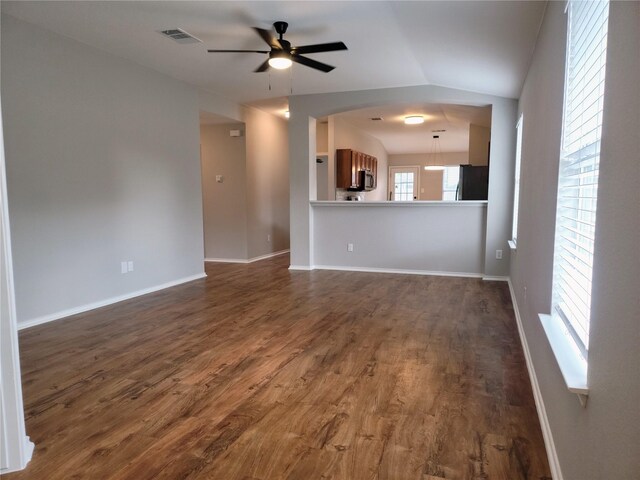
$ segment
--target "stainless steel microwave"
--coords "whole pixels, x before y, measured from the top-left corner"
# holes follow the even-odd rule
[[[358,186],[361,190],[368,191],[372,190],[376,188],[375,181],[375,176],[371,170],[365,170],[359,170]]]

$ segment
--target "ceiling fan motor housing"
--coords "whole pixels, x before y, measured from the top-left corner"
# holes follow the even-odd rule
[[[273,25],[276,32],[277,33],[279,34],[280,38],[281,40],[284,33],[285,34],[287,30],[288,27],[288,23],[283,21],[276,21]]]
[[[298,46],[293,47],[289,41],[282,39],[288,28],[288,23],[283,21],[277,21],[272,24],[279,38],[275,38],[272,32],[258,27],[253,27],[254,30],[271,49],[267,51],[259,50],[217,50],[209,49],[210,53],[218,52],[237,53],[242,52],[268,54],[268,58],[253,72],[266,72],[271,67],[278,69],[282,69],[289,68],[293,62],[327,73],[333,70],[335,67],[304,56],[304,54],[330,52],[334,51],[347,50],[346,45],[342,42],[336,42]]]

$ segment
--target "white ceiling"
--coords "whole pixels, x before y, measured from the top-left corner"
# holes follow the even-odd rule
[[[491,127],[491,107],[478,107],[458,105],[428,104],[412,104],[406,105],[378,107],[363,109],[335,115],[355,127],[380,140],[389,154],[427,153],[433,150],[433,135],[440,135],[440,147],[442,152],[463,152],[468,151],[469,143],[469,127],[470,123],[486,127]],[[404,125],[404,117],[410,115],[422,115],[425,119],[425,123],[418,125]],[[371,121],[375,117],[382,117],[383,121]],[[433,130],[447,130],[444,132],[433,132]]]
[[[535,42],[546,4],[538,1],[491,2],[355,1],[350,2],[312,1],[249,2],[239,1],[166,1],[95,2],[91,1],[53,2],[16,2],[2,1],[2,12],[143,65],[243,104],[295,94],[320,93],[427,84],[434,84],[514,98],[518,97]],[[261,54],[207,53],[205,49],[264,49],[265,45],[250,27],[255,26],[267,28],[276,20],[285,20],[291,24],[285,37],[295,45],[344,41],[349,51],[313,54],[308,57],[336,66],[328,75],[296,64],[291,71],[268,74],[251,72],[266,58]],[[159,30],[180,27],[202,40],[203,44],[180,45],[160,35]]]
[[[514,98],[518,97],[533,50],[546,3],[538,1],[261,1],[254,2],[236,1],[134,1],[118,2],[90,1],[22,2],[2,1],[2,12],[151,68],[175,78],[242,104],[247,104],[283,116],[289,94],[306,94],[432,84]],[[490,125],[490,109],[479,110],[474,107],[414,104],[347,112],[340,116],[358,128],[380,139],[389,153],[415,153],[429,151],[432,144],[432,129],[447,129],[441,136],[442,151],[464,151],[468,147],[468,123]],[[289,21],[289,29],[285,37],[295,45],[344,41],[349,51],[312,54],[308,57],[336,66],[335,70],[327,74],[294,64],[293,70],[257,74],[252,72],[266,57],[260,54],[206,53],[206,49],[265,49],[265,45],[250,27],[270,28],[275,20]],[[158,31],[179,27],[200,39],[204,43],[182,45],[162,36]],[[409,128],[400,121],[409,113],[425,114],[427,123]],[[230,123],[230,119],[202,112],[202,124]],[[372,122],[368,119],[375,116],[384,116],[384,122]]]

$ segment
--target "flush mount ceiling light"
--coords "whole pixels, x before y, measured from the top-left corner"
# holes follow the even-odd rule
[[[280,50],[282,51],[274,51],[270,52],[268,63],[270,67],[280,70],[290,68],[292,64],[292,61],[288,52]]]
[[[411,116],[406,116],[404,119],[404,123],[408,125],[415,125],[424,123],[424,117],[420,115],[413,115]]]
[[[423,168],[428,171],[439,171],[444,170],[444,166],[442,160],[442,154],[439,135],[433,135],[432,148],[427,161],[427,165]]]

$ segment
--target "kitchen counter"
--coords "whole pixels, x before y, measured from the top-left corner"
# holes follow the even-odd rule
[[[411,201],[405,202],[383,201],[348,201],[311,201],[310,204],[314,207],[374,207],[400,207],[404,208],[409,207],[484,207],[488,204],[487,200],[446,201]]]

